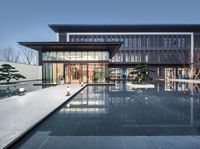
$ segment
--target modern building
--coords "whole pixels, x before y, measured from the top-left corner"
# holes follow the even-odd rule
[[[131,79],[134,77],[130,73],[139,63],[144,62],[149,65],[149,69],[155,71],[149,71],[150,75],[153,79],[176,78],[187,78],[192,77],[196,70],[197,65],[196,63],[199,56],[200,46],[200,25],[62,25],[52,24],[48,26],[56,33],[57,42],[19,42],[19,44],[36,50],[39,52],[39,64],[42,65],[43,71],[43,79],[47,81],[58,82],[62,79],[64,79],[66,83],[95,82],[104,82],[110,79]]]

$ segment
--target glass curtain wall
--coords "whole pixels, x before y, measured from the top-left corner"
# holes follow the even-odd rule
[[[109,71],[109,76],[111,80],[120,79],[121,79],[123,74],[123,70],[120,68],[110,68]]]
[[[64,79],[66,83],[73,83],[88,82],[92,83],[93,82],[105,82],[106,72],[107,63],[109,60],[109,53],[105,51],[47,51],[43,53],[43,79],[46,81],[51,82],[55,82],[59,83]],[[84,61],[81,64],[80,61]],[[97,63],[94,62],[97,61]]]
[[[88,82],[90,83],[101,82],[105,82],[105,76],[106,72],[104,71],[106,71],[105,64],[100,63],[97,63],[93,64],[88,64]]]
[[[86,83],[86,82],[90,83],[105,82],[106,66],[105,64],[101,63],[84,64],[76,63],[65,64],[65,79],[66,83],[78,83],[82,82]]]
[[[43,80],[48,83],[52,83],[53,75],[52,71],[53,73],[53,65],[51,64],[46,63],[48,64],[43,64]]]
[[[87,65],[85,64],[66,64],[65,67],[65,73],[66,83],[80,83],[82,82],[87,83]]]
[[[48,83],[53,83],[55,82],[60,83],[64,78],[63,73],[64,75],[64,65],[61,63],[44,63],[43,66],[43,80]]]
[[[74,42],[123,42],[123,44],[121,48],[115,55],[112,59],[112,62],[140,62],[157,63],[170,64],[175,63],[182,64],[189,63],[190,61],[190,47],[191,43],[190,39],[190,35],[114,35],[110,34],[112,35],[70,35],[70,41]],[[76,41],[73,39],[77,39]]]
[[[43,65],[43,80],[50,83],[56,82],[59,83],[64,79],[66,83],[79,83],[83,82],[85,83],[87,82],[92,83],[105,82],[106,74],[108,74],[108,72],[106,72],[108,69],[106,64],[104,63],[89,63],[85,64],[75,63],[70,63],[66,64],[60,63],[46,63],[44,64]]]
[[[61,52],[51,51],[48,51],[44,52],[42,57],[43,61],[66,61],[64,60],[69,61],[108,61],[109,59],[109,53],[105,51],[66,51],[62,52],[61,50]],[[120,59],[122,59],[121,57]]]

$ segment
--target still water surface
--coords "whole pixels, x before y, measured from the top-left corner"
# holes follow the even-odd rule
[[[134,149],[132,148],[141,149],[200,149],[200,99],[199,86],[195,84],[168,82],[157,82],[152,82],[156,85],[154,89],[139,89],[133,90],[127,84],[127,82],[120,82],[115,84],[115,86],[88,86],[63,106],[51,116],[45,120],[19,141],[11,148],[27,148],[31,149],[42,148],[54,148],[85,149]]]

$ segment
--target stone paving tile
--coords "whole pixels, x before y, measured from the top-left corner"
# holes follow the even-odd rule
[[[10,143],[10,141],[16,138],[20,135],[22,130],[16,130],[12,129],[8,130],[9,129],[3,130],[5,129],[0,129],[0,148],[2,148],[6,145]]]
[[[134,149],[132,148],[139,149],[157,149],[148,137],[149,136],[123,136],[123,141],[125,145],[126,149]]]
[[[59,136],[53,136],[49,137],[47,141],[40,146],[41,149],[64,149],[69,147],[69,136],[64,137],[62,136],[63,137]],[[77,145],[77,142],[76,143]]]
[[[78,84],[72,84],[68,86],[70,86],[71,94],[70,96],[66,96],[66,91],[67,85],[60,85],[55,87],[51,87],[44,89],[31,92],[28,93],[23,96],[15,96],[5,99],[1,102],[0,103],[0,122],[1,120],[0,127],[0,148],[4,147],[14,140],[19,136],[25,132],[39,121],[41,120],[58,107],[63,103],[67,101],[70,97],[79,91],[82,87]]]
[[[100,136],[96,138],[97,140],[96,139],[97,146],[96,144],[97,149],[126,149],[125,146],[124,142],[123,141],[123,137],[121,136]]]
[[[170,149],[168,148],[173,149],[199,149],[200,147],[200,141],[194,136],[148,136],[148,137],[154,145],[156,149],[157,148],[160,149],[160,148],[165,149]]]

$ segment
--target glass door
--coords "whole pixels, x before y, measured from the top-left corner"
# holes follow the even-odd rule
[[[66,64],[65,67],[65,82],[68,83],[82,83],[80,82],[88,83],[86,82],[90,83],[95,82],[95,83],[100,82],[105,82],[105,64],[98,64],[100,63],[92,64],[83,64],[77,63],[75,64]]]
[[[68,83],[78,83],[82,82],[87,83],[87,66],[86,64],[80,65],[82,64],[66,64],[65,67],[65,82]]]
[[[80,82],[88,83],[87,82],[87,65],[85,64],[81,65],[80,64],[81,72],[81,81]]]
[[[95,78],[94,77],[94,64],[88,64],[88,83],[92,83]]]
[[[71,83],[80,83],[81,74],[79,73],[81,73],[80,70],[80,65],[78,64],[71,64],[70,71],[70,75],[71,73],[70,77]]]
[[[80,65],[78,64],[66,64],[65,69],[65,77],[66,75],[65,80],[65,82],[68,83],[80,83],[81,72],[80,71]]]

